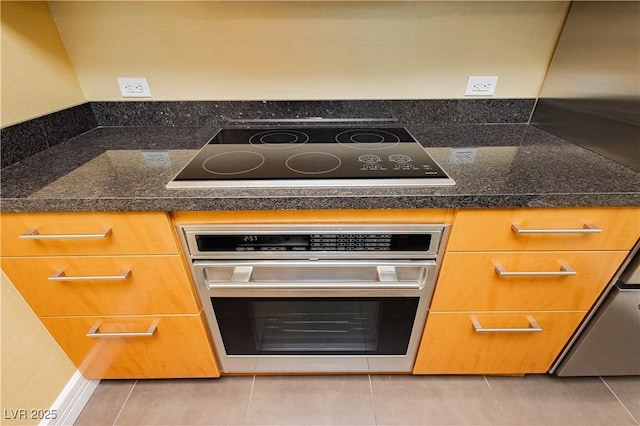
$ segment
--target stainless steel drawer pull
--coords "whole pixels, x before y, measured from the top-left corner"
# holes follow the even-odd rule
[[[512,231],[519,234],[583,234],[602,233],[603,230],[592,224],[586,223],[588,224],[584,224],[582,228],[568,228],[534,229],[521,228],[519,224],[512,224],[511,227]]]
[[[543,330],[531,315],[526,317],[529,322],[529,327],[525,328],[483,328],[481,324],[478,319],[474,316],[470,316],[475,332],[480,333],[524,333],[539,332],[543,331]]]
[[[115,337],[151,337],[155,334],[159,320],[155,319],[146,331],[142,332],[99,332],[100,322],[96,324],[86,333],[86,337],[94,338]]]
[[[49,239],[101,239],[109,237],[112,233],[112,228],[105,228],[98,233],[88,234],[40,234],[38,229],[33,229],[19,236],[20,239],[42,240]]]
[[[110,281],[120,281],[128,279],[131,275],[131,270],[124,270],[120,275],[89,276],[66,276],[64,270],[56,271],[52,276],[48,277],[48,281],[95,281],[99,280]]]
[[[520,277],[528,276],[537,277],[560,276],[573,276],[578,275],[576,271],[568,265],[564,263],[560,263],[560,271],[507,271],[503,265],[499,262],[494,262],[495,270],[500,277],[511,277],[509,276]]]

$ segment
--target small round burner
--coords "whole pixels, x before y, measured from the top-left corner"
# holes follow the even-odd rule
[[[205,170],[213,174],[222,175],[234,175],[249,172],[258,168],[263,165],[265,161],[265,157],[260,154],[249,151],[232,151],[214,155],[205,160],[202,165]]]
[[[278,149],[291,147],[293,145],[303,144],[309,141],[309,136],[301,131],[285,129],[280,130],[276,129],[274,130],[270,130],[257,133],[249,138],[249,144],[266,148]]]
[[[336,141],[350,148],[359,149],[365,149],[374,150],[387,149],[395,145],[400,142],[400,138],[396,135],[387,131],[379,129],[352,129],[340,133],[335,137]]]
[[[321,174],[330,172],[337,169],[341,164],[340,158],[332,154],[323,152],[306,152],[293,155],[286,160],[286,166],[292,171],[304,174]]]

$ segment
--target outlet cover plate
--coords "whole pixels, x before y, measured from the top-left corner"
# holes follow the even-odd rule
[[[495,92],[498,80],[498,76],[469,76],[464,96],[493,96]]]
[[[142,77],[119,77],[117,79],[120,90],[123,97],[151,97],[150,87],[146,78]]]
[[[153,167],[171,166],[171,160],[168,151],[143,151],[142,155],[146,165]]]
[[[451,150],[449,162],[452,164],[469,164],[474,163],[476,158],[477,152],[477,148],[455,148]]]

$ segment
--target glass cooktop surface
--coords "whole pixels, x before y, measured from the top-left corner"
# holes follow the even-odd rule
[[[304,187],[450,185],[456,184],[404,128],[374,128],[299,127],[295,128],[222,128],[166,186],[170,188],[267,187]]]

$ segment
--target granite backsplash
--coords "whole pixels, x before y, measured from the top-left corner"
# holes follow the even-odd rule
[[[447,100],[362,100],[322,101],[169,101],[115,102],[90,102],[0,129],[2,145],[0,166],[3,168],[98,127],[170,127],[233,126],[259,124],[277,125],[279,120],[288,124],[298,121],[305,124],[337,124],[341,123],[360,124],[393,123],[403,126],[431,124],[437,125],[458,124],[517,124],[528,123],[535,104],[535,99],[451,99]]]

